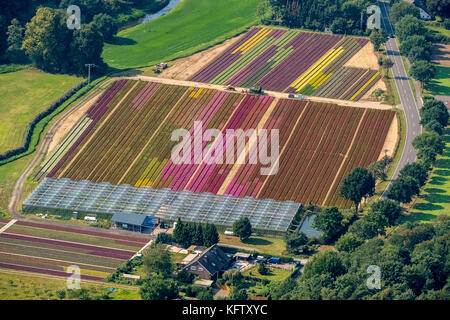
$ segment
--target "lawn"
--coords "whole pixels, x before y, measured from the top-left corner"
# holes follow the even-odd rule
[[[0,271],[0,300],[40,300],[57,299],[56,295],[56,291],[66,289],[66,279],[60,279],[53,277],[45,277],[36,275],[13,273]],[[87,289],[90,297],[93,299],[104,294],[108,295],[110,299],[117,300],[135,300],[140,299],[138,288],[134,289],[122,286],[120,287],[114,284],[93,283],[81,282],[81,288]],[[113,288],[117,291],[108,294],[108,288]],[[66,290],[66,300],[70,298]]]
[[[22,146],[24,142],[28,125],[34,118],[38,114],[45,110],[56,100],[69,90],[79,84],[83,79],[78,77],[65,75],[56,75],[45,73],[36,69],[31,68],[14,72],[0,74],[0,113],[2,121],[0,128],[0,154],[12,149]]]
[[[446,28],[440,25],[431,24],[427,24],[425,25],[427,29],[434,31],[443,35],[447,37],[450,37],[450,30],[444,29]]]
[[[112,68],[133,68],[153,65],[163,61],[167,61],[186,56],[209,47],[243,31],[258,21],[255,14],[258,3],[262,0],[184,0],[168,14],[149,22],[120,32],[116,37],[114,44],[106,44],[103,53],[103,58]]]
[[[263,236],[253,236],[244,242],[240,241],[239,237],[231,236],[226,236],[220,233],[220,240],[219,244],[253,248],[258,250],[262,253],[269,255],[278,256],[282,255],[286,248],[284,239],[280,238],[271,237]]]
[[[440,95],[449,96],[450,94],[450,67],[443,66],[434,64],[434,66],[436,70],[435,76],[431,82],[425,88],[429,91],[434,95]]]
[[[292,272],[292,270],[288,270],[277,268],[273,268],[269,267],[269,273],[266,275],[261,275],[258,271],[258,266],[255,266],[247,270],[242,273],[244,276],[248,276],[257,278],[262,279],[266,279],[272,281],[282,281],[288,278]]]
[[[442,214],[450,214],[450,131],[448,128],[445,136],[444,137],[446,141],[446,148],[443,155],[438,158],[436,165],[427,183],[424,188],[424,192],[420,199],[414,205],[410,215],[404,220],[426,222],[431,220]]]

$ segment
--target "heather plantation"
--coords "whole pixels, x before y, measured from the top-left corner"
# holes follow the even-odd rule
[[[347,100],[359,100],[375,84],[382,78],[378,68],[370,69],[363,65],[358,68],[345,65],[348,61],[368,44],[369,39],[298,31],[294,30],[263,27],[257,27],[250,30],[240,40],[233,44],[222,54],[193,76],[191,80],[196,81],[245,87],[260,86],[265,90],[280,91]]]
[[[320,103],[236,93],[198,87],[187,87],[132,80],[118,80],[109,88],[77,123],[55,151],[43,163],[35,176],[36,181],[46,177],[132,185],[137,187],[168,188],[177,191],[185,190],[197,193],[207,193],[283,201],[293,201],[304,204],[335,205],[346,208],[352,204],[337,196],[341,181],[354,167],[367,166],[379,158],[387,135],[395,114],[391,111],[340,106],[333,104]],[[205,129],[216,128],[224,134],[228,129],[239,130],[258,129],[279,130],[279,157],[275,160],[279,168],[278,172],[262,174],[261,169],[271,165],[259,163],[252,164],[249,160],[257,150],[258,141],[246,140],[247,149],[237,150],[233,141],[224,139],[212,147],[215,153],[212,163],[191,154],[189,163],[179,164],[171,161],[171,153],[178,142],[171,140],[171,132],[182,127],[192,133],[192,142],[199,129],[193,126],[200,120]],[[246,159],[245,163],[226,163],[225,156],[230,152],[235,153],[235,159],[242,157]],[[206,147],[207,142],[203,141],[202,148]],[[271,145],[270,137],[265,143]]]

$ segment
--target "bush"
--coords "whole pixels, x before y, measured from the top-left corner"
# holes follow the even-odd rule
[[[172,244],[173,240],[171,235],[166,233],[159,233],[155,241],[155,243]]]
[[[259,262],[258,268],[258,272],[262,275],[267,275],[270,271],[268,267],[267,268],[266,264],[261,262],[260,264]]]
[[[194,275],[190,273],[185,270],[181,270],[177,275],[177,280],[182,283],[191,284],[193,281],[195,277]]]
[[[65,298],[66,296],[66,291],[64,290],[57,290],[56,292],[56,296],[61,300]]]

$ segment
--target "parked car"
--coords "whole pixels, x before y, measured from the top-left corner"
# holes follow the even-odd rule
[[[268,259],[267,262],[273,264],[279,264],[281,261],[281,259],[277,257],[272,257]]]

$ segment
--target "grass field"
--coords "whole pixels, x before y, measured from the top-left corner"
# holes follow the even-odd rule
[[[58,299],[56,295],[56,291],[66,289],[66,280],[57,278],[45,277],[6,272],[0,271],[0,300],[39,300]],[[86,289],[91,299],[101,298],[105,293],[109,299],[118,300],[139,300],[140,296],[138,292],[138,288],[135,289],[131,288],[119,287],[113,284],[98,284],[82,282],[80,287]],[[76,299],[71,297],[66,290],[66,299]],[[109,293],[107,288],[113,288],[117,291]]]
[[[427,29],[434,31],[443,35],[447,37],[450,37],[450,30],[445,29],[443,26],[431,24],[427,24],[425,25]]]
[[[9,73],[0,74],[0,113],[2,121],[0,128],[0,153],[19,147],[24,143],[28,124],[33,120],[35,116],[46,109],[57,99],[73,87],[80,83],[83,79],[73,76],[48,74],[38,70],[32,68]]]
[[[264,236],[253,236],[244,242],[240,241],[239,237],[231,236],[227,236],[220,233],[220,240],[219,244],[230,245],[244,247],[248,247],[256,249],[265,254],[271,255],[278,256],[282,255],[283,251],[285,251],[285,243],[284,239]]]
[[[115,44],[106,44],[103,53],[103,57],[108,64],[115,68],[129,68],[153,65],[162,61],[167,61],[177,58],[190,55],[195,52],[206,48],[238,33],[257,22],[255,14],[256,8],[260,0],[184,0],[168,14],[150,22],[122,31],[117,35]]]
[[[442,214],[450,214],[450,130],[447,128],[447,133],[444,137],[446,141],[446,148],[443,155],[438,158],[436,165],[427,183],[424,188],[424,192],[420,199],[414,205],[410,215],[404,220],[415,221],[420,221],[424,222],[429,221]]]
[[[261,275],[258,271],[258,266],[255,266],[247,270],[242,273],[245,276],[249,276],[261,279],[266,279],[272,281],[282,281],[289,277],[292,272],[292,270],[288,270],[277,268],[273,268],[269,267],[269,273],[266,275]]]
[[[450,95],[450,67],[442,66],[438,65],[434,65],[434,66],[436,70],[435,76],[431,82],[426,86],[426,89],[432,93],[434,95],[442,95],[446,96]]]
[[[14,161],[0,166],[0,215],[1,217],[3,212],[5,215],[8,211],[8,206],[11,194],[15,184],[17,180],[25,169],[28,164],[32,159],[34,155],[29,155]]]

